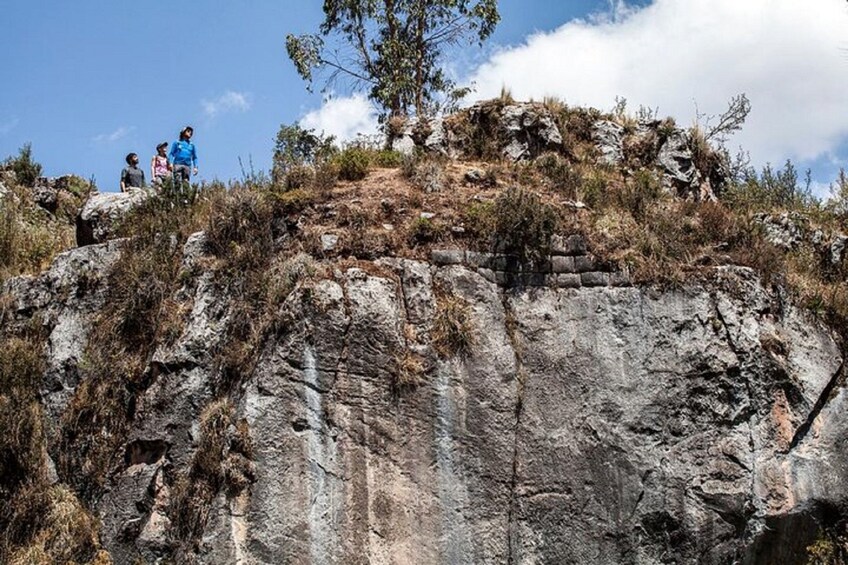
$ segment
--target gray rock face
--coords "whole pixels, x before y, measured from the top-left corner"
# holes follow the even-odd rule
[[[278,328],[256,352],[256,367],[231,394],[237,418],[249,424],[256,481],[239,493],[220,492],[211,497],[193,559],[199,563],[590,563],[802,563],[825,509],[838,509],[848,503],[848,419],[840,350],[827,327],[764,288],[750,269],[719,268],[711,279],[676,290],[594,285],[597,272],[555,274],[548,286],[507,291],[468,264],[438,266],[404,259],[383,259],[366,270],[350,267],[318,280],[302,281],[276,313]],[[213,353],[225,337],[229,297],[202,268],[202,234],[185,244],[185,263],[192,274],[179,294],[189,309],[187,326],[174,344],[153,354],[154,383],[141,395],[121,468],[115,469],[96,508],[103,522],[102,537],[117,563],[169,558],[176,538],[170,515],[173,471],[185,471],[198,448],[199,413],[215,398]],[[56,338],[50,355],[67,368],[79,362],[63,333],[85,343],[85,329],[99,307],[97,287],[81,288],[78,271],[106,269],[118,250],[117,242],[79,249],[63,256],[44,277],[12,279],[3,289],[14,297],[18,319],[43,310]],[[472,335],[468,354],[442,357],[431,347],[434,320],[445,295],[466,302]],[[420,386],[400,390],[394,386],[400,362],[411,353],[420,358]],[[62,285],[74,288],[74,298],[63,302],[56,297]],[[558,245],[578,253],[578,241],[562,240]]]
[[[607,120],[600,120],[593,125],[592,135],[593,139],[601,155],[601,162],[611,165],[616,165],[621,163],[624,159],[623,150],[623,145],[624,128],[618,124]]]
[[[848,244],[848,236],[841,234],[835,237],[830,246],[831,262],[832,265],[838,265],[844,260],[846,247]]]
[[[664,171],[664,179],[669,189],[675,190],[678,195],[695,199],[702,199],[700,194],[701,176],[695,165],[694,156],[690,147],[688,137],[684,131],[675,131],[661,147],[656,161]]]
[[[562,135],[553,117],[549,111],[532,104],[513,104],[505,107],[501,112],[499,125],[501,138],[506,140],[502,152],[505,157],[513,161],[522,161],[530,159],[545,151],[555,149],[562,145]]]
[[[13,298],[10,310],[11,317],[6,323],[13,325],[27,322],[37,311],[40,323],[50,329],[47,344],[47,367],[41,393],[44,405],[54,424],[64,409],[79,381],[78,367],[83,360],[83,352],[92,320],[103,303],[104,283],[103,278],[113,263],[120,257],[121,240],[108,243],[70,250],[57,256],[49,270],[37,277],[21,276],[7,280],[0,288],[0,295],[7,294]]]
[[[131,209],[145,201],[153,195],[152,189],[130,188],[125,192],[113,193],[96,193],[92,195],[83,207],[76,221],[76,239],[79,246],[101,243],[113,238],[113,233],[117,224]]]
[[[791,212],[786,212],[776,216],[772,216],[767,214],[761,214],[757,215],[756,219],[763,227],[765,235],[769,242],[776,246],[789,250],[796,249],[807,239],[808,225],[808,220],[799,214]]]

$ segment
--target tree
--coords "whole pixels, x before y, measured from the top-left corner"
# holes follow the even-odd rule
[[[419,117],[431,113],[442,98],[455,98],[467,94],[467,89],[456,89],[455,84],[445,73],[441,64],[448,48],[476,41],[480,44],[491,35],[500,19],[496,0],[324,0],[325,17],[318,34],[288,35],[286,39],[287,52],[301,77],[312,87],[316,71],[328,71],[326,86],[342,76],[348,78],[357,86],[368,85],[370,98],[383,109],[382,117],[407,116],[413,111]]]
[[[32,148],[30,143],[25,143],[19,150],[18,156],[13,158],[9,156],[3,164],[3,167],[14,172],[16,176],[16,182],[21,186],[31,187],[35,185],[36,180],[41,176],[43,166],[32,159]]]
[[[300,165],[312,165],[324,161],[334,153],[335,149],[333,136],[326,137],[322,134],[316,134],[313,129],[305,129],[296,124],[288,125],[283,124],[278,132],[275,142],[273,158],[272,178],[277,182],[293,168]]]

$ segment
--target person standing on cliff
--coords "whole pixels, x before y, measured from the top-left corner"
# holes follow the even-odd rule
[[[173,143],[168,156],[172,164],[175,183],[188,183],[192,174],[196,176],[198,172],[197,165],[197,157],[195,145],[191,141],[193,134],[193,128],[187,125],[180,133],[179,140]]]
[[[151,165],[151,178],[154,185],[162,186],[168,177],[172,175],[172,167],[166,154],[166,150],[168,147],[168,142],[162,142],[156,146],[156,155],[152,158]]]
[[[139,162],[139,159],[136,153],[129,153],[125,159],[128,166],[122,170],[121,174],[120,187],[122,192],[126,192],[128,188],[132,187],[143,188],[145,185],[145,178],[144,171],[138,166]]]

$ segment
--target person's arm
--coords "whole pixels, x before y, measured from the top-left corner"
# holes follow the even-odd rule
[[[141,187],[139,188],[144,188],[146,185],[145,173],[144,172],[142,169],[139,169],[141,173],[142,177],[141,182]]]
[[[198,173],[197,160],[196,146],[192,143],[192,160],[194,172],[193,173],[195,176]]]
[[[151,161],[150,169],[151,175],[151,179],[154,180],[156,176],[155,171],[156,157],[154,156]]]
[[[123,169],[121,173],[120,188],[122,193],[126,191],[127,169]]]

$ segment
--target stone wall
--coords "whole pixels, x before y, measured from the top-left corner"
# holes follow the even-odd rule
[[[551,252],[546,260],[534,263],[522,263],[517,256],[503,254],[480,252],[458,249],[439,249],[431,251],[431,262],[438,266],[463,265],[475,271],[488,281],[503,287],[540,287],[563,288],[600,287],[625,287],[631,285],[631,277],[626,270],[616,269],[608,263],[599,260],[589,252],[585,238],[577,233],[569,236],[556,236],[552,238]]]

